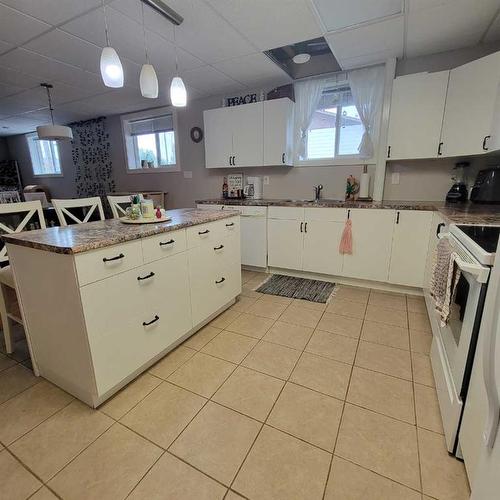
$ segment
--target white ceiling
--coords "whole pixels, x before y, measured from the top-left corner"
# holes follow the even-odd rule
[[[177,48],[179,69],[187,85],[190,98],[262,88],[290,82],[289,77],[265,56],[262,51],[324,35],[341,66],[346,69],[382,62],[389,57],[411,57],[500,40],[500,0],[166,0],[169,5],[186,19],[174,32],[173,25],[148,7],[144,7],[147,43],[150,57],[160,79],[160,97],[156,100],[142,99],[138,86],[140,68],[145,61],[140,0],[105,0],[111,44],[119,53],[125,72],[125,88],[112,90],[104,86],[99,75],[100,52],[105,43],[101,0],[0,0],[0,136],[31,131],[48,120],[46,98],[38,83],[46,81],[54,84],[53,99],[56,106],[55,118],[62,123],[103,115],[120,113],[168,104],[168,85],[175,72],[175,53]]]

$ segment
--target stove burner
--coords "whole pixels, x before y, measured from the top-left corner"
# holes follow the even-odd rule
[[[500,234],[500,226],[487,226],[465,225],[457,225],[458,228],[476,243],[485,251],[489,253],[495,253],[497,248]]]

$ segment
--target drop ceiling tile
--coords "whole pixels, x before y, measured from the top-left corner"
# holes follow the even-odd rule
[[[497,0],[483,0],[471,2],[470,0],[410,0],[408,16],[406,56],[410,57],[456,49],[472,45],[478,43],[498,9],[499,5]]]
[[[500,40],[500,15],[497,15],[494,21],[488,30],[484,40],[486,42],[492,42]]]
[[[175,38],[178,46],[209,64],[223,60],[252,53],[257,50],[228,23],[217,14],[208,4],[201,0],[169,0],[168,5],[184,17],[184,22],[179,26],[175,28]]]
[[[221,16],[234,26],[238,31],[244,35],[260,50],[267,50],[297,42],[315,38],[323,34],[307,0],[257,0],[250,2],[242,0],[207,0]]]
[[[289,83],[292,79],[265,55],[261,53],[257,53],[220,62],[212,65],[217,69],[233,79],[248,86],[257,85],[269,82],[275,82],[272,84],[279,85]]]
[[[41,79],[4,66],[0,62],[0,83],[13,86],[20,87],[24,89],[31,88],[36,86],[40,83]]]
[[[50,25],[36,19],[0,3],[0,33],[3,41],[16,45],[21,44],[32,38],[37,36],[51,28]]]
[[[205,66],[184,72],[181,74],[186,84],[201,92],[213,95],[231,91],[241,90],[245,88],[243,85],[228,77],[210,66]]]
[[[17,72],[17,76],[16,81],[21,81],[25,77],[29,83],[28,88],[43,81],[48,81],[54,84],[58,82],[87,89],[96,92],[103,91],[104,87],[99,75],[81,69],[75,66],[64,63],[41,55],[27,49],[19,48],[0,57],[0,67],[7,67]],[[2,81],[3,71],[0,71],[0,82]]]
[[[34,131],[38,125],[43,125],[47,121],[36,120],[27,118],[19,117],[10,117],[6,119],[0,120],[0,132],[3,135],[11,135],[28,133]],[[6,129],[3,127],[7,127]]]
[[[394,57],[394,54],[387,52],[382,51],[376,53],[343,59],[338,60],[339,64],[343,70],[348,70],[365,67],[367,66],[384,63],[388,59]]]
[[[382,21],[336,32],[324,35],[334,55],[339,61],[364,56],[383,53],[388,57],[399,57],[403,55],[403,37],[404,23],[403,16],[400,16]]]
[[[350,0],[347,2],[344,0],[313,0],[323,23],[328,31],[332,31],[379,19],[393,15],[402,13],[402,0],[380,0],[367,2],[366,0]]]
[[[1,83],[0,84],[0,98],[6,97],[23,91],[23,88],[21,87],[16,86],[12,85],[8,85]]]
[[[0,40],[0,54],[4,53],[9,50],[13,48],[15,46],[2,40]]]
[[[53,25],[57,25],[86,11],[101,5],[101,0],[11,0],[2,0],[3,3],[29,15]]]
[[[66,32],[79,37],[85,40],[101,47],[105,46],[105,27],[102,9],[96,9],[74,19],[60,26],[60,29]],[[111,9],[107,8],[107,12],[109,13]]]
[[[26,47],[38,53],[81,68],[81,69],[97,73],[99,72],[100,48],[94,45],[74,36],[57,29],[43,35],[27,44]]]

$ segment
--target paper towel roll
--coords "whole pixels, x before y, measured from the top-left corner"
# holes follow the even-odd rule
[[[361,175],[360,184],[359,197],[363,198],[367,198],[369,195],[370,173],[362,173]]]

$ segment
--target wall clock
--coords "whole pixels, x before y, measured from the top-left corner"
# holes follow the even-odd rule
[[[203,132],[201,128],[196,126],[197,127],[192,127],[190,131],[190,136],[193,142],[198,143],[202,141],[203,137]]]

